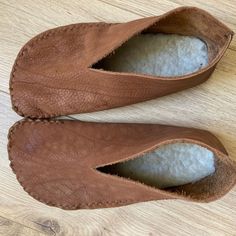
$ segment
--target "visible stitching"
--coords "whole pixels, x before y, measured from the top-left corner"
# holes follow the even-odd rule
[[[27,188],[24,184],[21,178],[21,177],[18,176],[14,166],[13,160],[11,157],[11,148],[13,144],[13,140],[14,140],[13,136],[17,129],[21,127],[26,124],[34,125],[37,124],[48,124],[48,125],[52,123],[57,124],[62,124],[66,121],[62,120],[44,120],[36,119],[38,120],[26,119],[22,119],[14,124],[10,129],[8,135],[9,142],[8,143],[8,151],[9,155],[10,165],[17,179],[25,191],[34,198],[48,205],[59,207],[65,209],[77,209],[89,207],[98,207],[96,206],[105,207],[109,207],[109,204],[115,205],[124,204],[134,203],[137,202],[133,199],[129,199],[113,201],[89,202],[91,203],[70,205],[58,204],[54,202],[40,198],[38,195],[36,195]],[[179,199],[184,199],[189,201],[191,198],[191,194],[186,194],[183,190],[178,192],[180,193]],[[217,155],[219,161],[224,161],[228,162],[230,160],[226,160],[222,154],[220,153],[215,149],[214,151]],[[229,188],[229,189],[236,184],[232,182],[232,183]],[[172,195],[170,191],[166,199],[168,199],[168,196]],[[200,199],[194,199],[200,202],[203,201]],[[173,199],[177,197],[173,195]],[[224,196],[222,192],[222,195],[218,195],[220,196]],[[214,197],[211,199],[215,199]],[[207,200],[210,201],[210,199]]]
[[[10,165],[17,179],[25,191],[34,198],[48,205],[59,207],[65,209],[78,209],[84,207],[88,207],[105,206],[111,204],[115,205],[118,204],[125,204],[133,202],[136,202],[132,199],[120,200],[114,201],[110,201],[92,202],[85,204],[68,205],[58,204],[55,202],[43,199],[29,190],[24,184],[22,180],[18,175],[14,165],[13,160],[11,156],[11,148],[13,144],[14,139],[13,136],[16,131],[17,130],[24,125],[27,124],[33,125],[38,124],[48,124],[52,123],[57,124],[62,124],[65,122],[62,120],[41,120],[37,119],[37,120],[28,119],[24,119],[15,123],[10,129],[8,135],[8,141],[9,139],[8,146],[8,151],[9,155]]]
[[[69,32],[75,30],[79,28],[92,27],[96,27],[99,25],[113,25],[116,23],[93,22],[95,23],[81,23],[70,25],[60,27],[48,30],[36,36],[25,44],[18,54],[12,69],[9,86],[12,102],[12,107],[15,112],[24,117],[29,118],[27,117],[36,118],[50,118],[63,115],[64,114],[47,114],[45,113],[41,115],[33,116],[28,116],[21,111],[20,110],[15,99],[14,98],[14,90],[13,92],[15,74],[16,74],[18,67],[18,63],[21,58],[25,55],[28,50],[29,47],[33,48],[36,44],[37,43],[48,38],[48,37],[52,37],[59,33],[65,32]]]

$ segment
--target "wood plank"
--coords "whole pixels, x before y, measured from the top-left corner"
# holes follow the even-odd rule
[[[236,235],[235,219],[236,209],[236,188],[220,200],[207,204],[199,204],[173,200],[169,201],[155,201],[111,209],[67,211],[47,206],[35,200],[26,193],[16,179],[9,166],[7,150],[7,134],[10,126],[21,117],[14,113],[11,108],[10,98],[8,94],[8,83],[10,70],[18,51],[25,42],[38,33],[53,27],[77,22],[100,21],[120,22],[134,19],[144,16],[160,14],[185,3],[179,0],[168,1],[152,0],[147,2],[139,0],[122,1],[94,0],[89,2],[85,0],[66,2],[62,0],[55,2],[43,0],[36,3],[29,0],[23,1],[1,0],[0,5],[0,42],[1,46],[0,61],[1,65],[0,78],[0,108],[0,235],[116,235],[230,235]],[[151,101],[122,108],[95,113],[78,115],[73,117],[86,121],[115,122],[158,123],[195,127],[209,130],[218,136],[226,146],[232,159],[236,159],[236,140],[235,136],[236,128],[235,118],[236,110],[236,54],[235,49],[236,41],[234,40],[231,48],[234,50],[228,50],[211,78],[207,82],[192,89]],[[208,1],[198,0],[187,3],[206,9],[234,29],[236,20],[235,11],[236,2],[227,0],[222,2],[212,0]]]
[[[47,206],[33,199],[24,191],[17,181],[8,164],[6,147],[7,139],[6,137],[8,129],[18,118],[10,108],[10,100],[8,94],[0,93],[0,114],[3,114],[3,108],[6,115],[7,113],[7,125],[1,126],[1,140],[5,140],[1,144],[0,155],[2,156],[0,164],[0,215],[21,224],[49,235],[53,235],[53,231],[57,234],[74,235],[80,234],[83,235],[100,235],[104,233],[110,235],[125,235],[129,234],[142,235],[146,235],[150,232],[150,235],[177,235],[175,234],[187,235],[206,234],[213,235],[217,233],[223,235],[231,235],[235,232],[234,221],[236,201],[236,189],[227,195],[222,199],[209,204],[202,204],[188,203],[180,201],[155,201],[147,203],[142,203],[120,208],[100,210],[94,210],[66,211]],[[140,110],[136,115],[145,111]],[[128,117],[132,120],[132,115]],[[1,125],[3,119],[1,116]],[[131,108],[130,115],[133,111]]]
[[[4,217],[1,217],[0,215],[0,235],[9,236],[15,236],[15,235],[19,236],[23,235],[22,236],[26,235],[29,236],[41,236],[46,235],[30,228],[15,222]]]

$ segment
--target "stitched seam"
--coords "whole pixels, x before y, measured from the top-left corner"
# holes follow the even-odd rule
[[[14,88],[13,90],[14,84],[14,79],[18,68],[18,64],[20,60],[27,52],[29,47],[32,49],[36,44],[37,43],[50,37],[52,37],[59,33],[66,32],[70,32],[75,30],[79,28],[91,27],[95,27],[98,25],[114,25],[119,23],[112,23],[96,22],[94,23],[81,23],[70,25],[64,26],[46,31],[36,36],[23,46],[18,55],[13,66],[12,72],[11,73],[10,84],[9,86],[12,102],[13,107],[12,107],[14,111],[20,115],[25,117],[38,118],[49,118],[64,115],[62,114],[47,114],[45,113],[41,115],[33,116],[28,116],[22,111],[20,109],[14,97]]]
[[[93,202],[82,204],[67,205],[62,204],[58,204],[52,201],[49,201],[41,198],[37,195],[36,195],[32,192],[26,187],[24,185],[22,179],[18,176],[14,166],[13,160],[11,157],[11,148],[13,145],[14,138],[13,137],[14,134],[18,128],[28,123],[28,124],[32,125],[39,124],[48,124],[52,123],[57,124],[62,124],[66,121],[60,120],[42,120],[38,119],[36,120],[28,119],[24,119],[15,123],[10,129],[8,135],[9,142],[8,143],[8,151],[9,155],[10,165],[17,179],[25,191],[34,198],[48,205],[59,207],[60,207],[64,209],[78,209],[86,207],[98,207],[96,206],[105,207],[109,207],[109,204],[115,205],[120,204],[126,204],[133,203],[137,202],[133,199],[129,199],[113,201],[109,201]],[[179,197],[180,199],[191,200],[191,194],[186,195],[186,194],[183,190],[178,192],[182,197]],[[225,159],[221,153],[216,152],[219,158],[217,159],[220,161],[224,161],[228,162],[229,161]],[[235,184],[236,183],[232,182],[229,187],[228,190],[234,186]],[[224,196],[223,192],[222,194],[218,196]],[[201,202],[201,198],[197,200]],[[176,195],[172,197],[176,198]],[[213,200],[216,197],[212,197]],[[210,201],[210,199],[207,200]]]
[[[8,151],[10,163],[10,165],[17,179],[25,191],[34,198],[48,205],[64,208],[62,209],[77,209],[83,207],[88,207],[105,206],[111,204],[125,204],[135,202],[133,199],[120,200],[116,201],[110,201],[92,202],[84,204],[67,205],[59,204],[55,202],[40,198],[38,195],[36,195],[27,188],[24,184],[22,180],[18,175],[13,162],[14,162],[11,156],[11,148],[14,144],[14,139],[13,137],[15,132],[21,127],[26,124],[34,125],[37,124],[48,124],[52,123],[57,124],[63,124],[64,122],[65,121],[57,120],[38,120],[40,119],[34,120],[26,118],[15,123],[10,129],[8,135],[8,141],[9,139],[8,146]]]

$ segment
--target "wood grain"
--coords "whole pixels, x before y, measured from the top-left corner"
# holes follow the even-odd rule
[[[0,234],[3,235],[19,235],[36,236],[41,236],[45,235],[36,230],[34,230],[21,224],[15,222],[4,217],[1,217],[0,215]]]
[[[176,7],[186,4],[183,0],[174,0],[168,1],[152,0],[148,1],[138,0],[120,1],[122,0],[60,1],[0,0],[0,130],[0,235],[117,235],[236,235],[236,188],[220,200],[207,204],[188,203],[181,201],[156,201],[112,209],[66,211],[47,206],[33,199],[24,191],[17,181],[9,166],[7,151],[7,135],[9,127],[16,121],[22,118],[12,111],[8,89],[9,75],[15,58],[19,50],[30,38],[47,29],[62,25],[79,22],[98,21],[121,22],[141,17],[161,14]],[[236,124],[235,120],[236,112],[236,40],[234,39],[229,49],[217,67],[216,71],[206,83],[191,89],[158,99],[122,108],[101,112],[71,116],[73,118],[88,121],[113,122],[160,123],[201,128],[209,130],[218,136],[226,147],[231,157],[236,160]],[[187,4],[197,6],[205,9],[236,31],[236,1],[229,0],[221,1],[211,0],[207,1],[199,0],[194,1],[190,0]]]

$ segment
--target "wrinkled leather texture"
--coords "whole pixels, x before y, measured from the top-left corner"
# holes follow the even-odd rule
[[[223,146],[217,138],[207,131],[195,129],[171,126],[143,124],[119,124],[97,123],[87,123],[76,121],[63,120],[57,121],[43,121],[23,120],[15,124],[9,132],[9,140],[8,149],[11,166],[23,188],[33,197],[46,204],[67,209],[96,208],[113,207],[146,201],[164,199],[173,199],[177,198],[186,200],[206,202],[214,200],[222,196],[234,186],[236,179],[236,166],[229,158]],[[162,144],[172,143],[177,141],[195,143],[207,148],[215,153],[216,170],[214,174],[194,183],[172,188],[161,190],[127,179],[103,173],[97,170],[98,167],[131,159],[153,150]]]
[[[42,118],[79,113],[96,111],[118,107],[144,101],[162,96],[198,85],[208,79],[231,41],[233,34],[231,30],[208,13],[200,9],[192,7],[181,7],[160,16],[149,17],[125,23],[110,24],[104,23],[82,23],[60,27],[40,34],[28,42],[21,50],[18,55],[12,70],[10,82],[10,91],[13,108],[19,115],[35,118]],[[168,78],[131,73],[122,73],[105,71],[92,68],[93,64],[105,57],[132,37],[140,33],[173,33],[198,37],[208,45],[209,62],[208,66],[194,73],[180,77]]]

